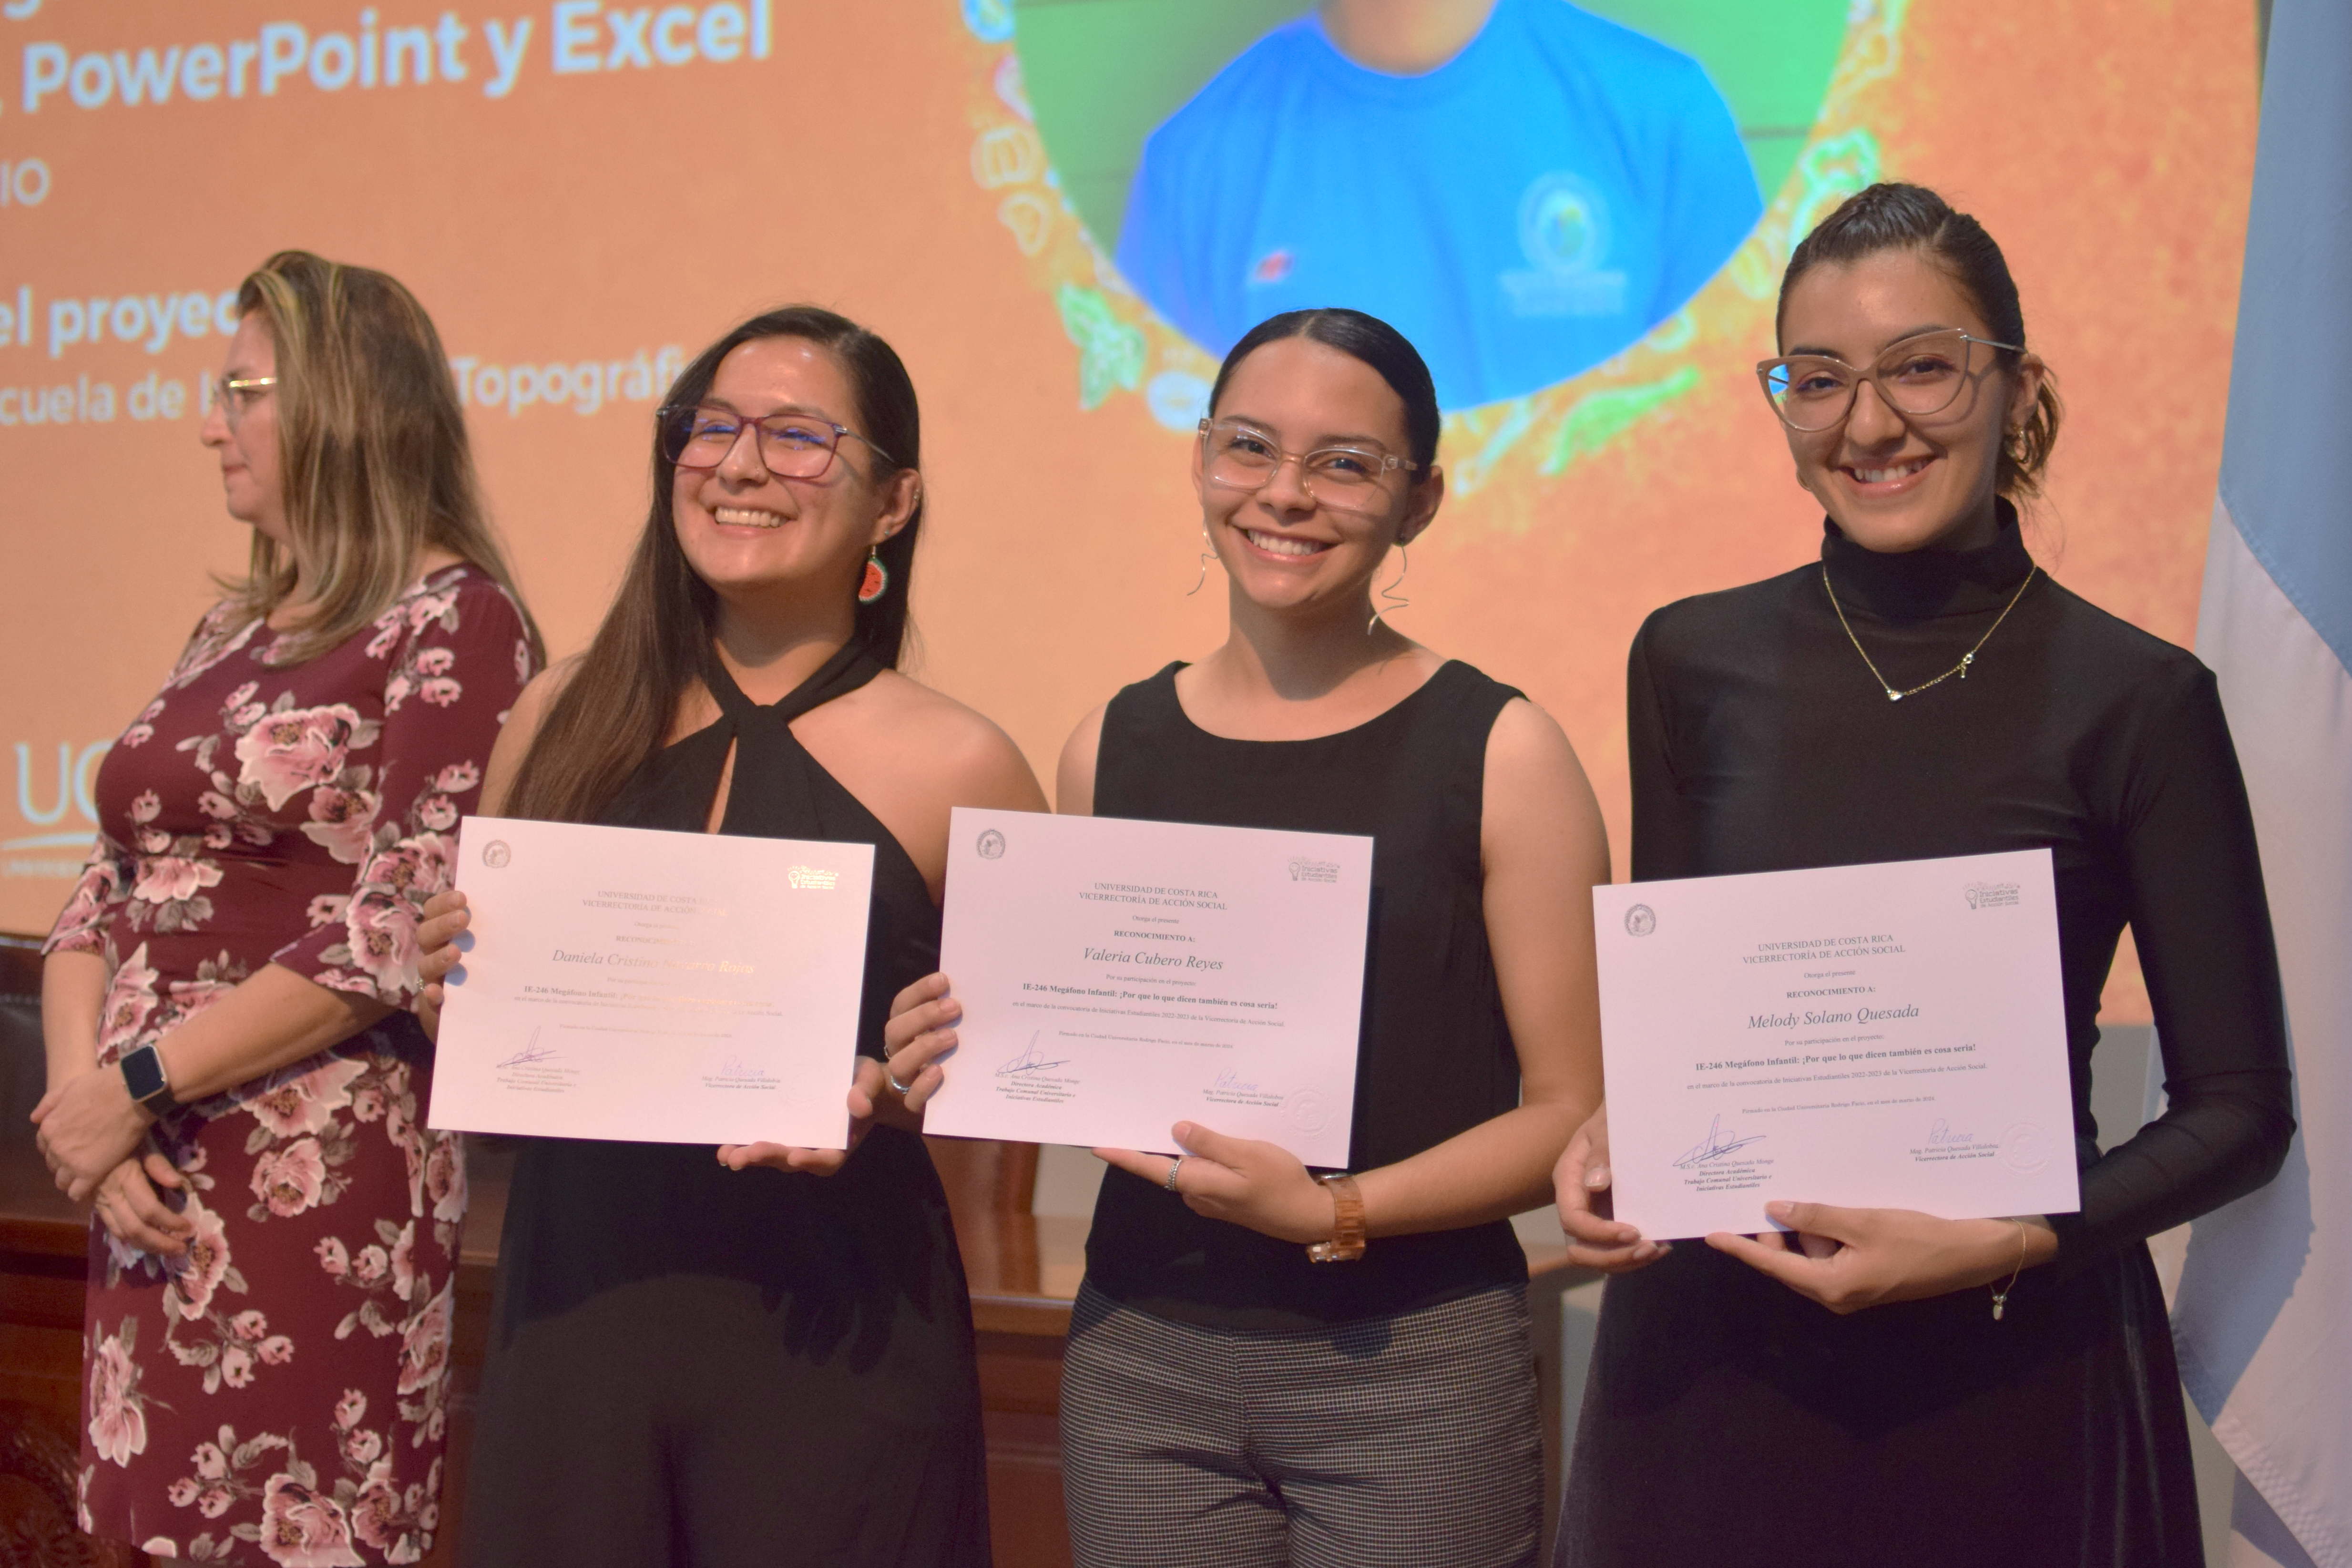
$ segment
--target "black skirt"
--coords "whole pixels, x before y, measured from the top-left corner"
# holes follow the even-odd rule
[[[2046,1268],[2019,1278],[1997,1322],[1982,1289],[1838,1316],[1701,1241],[1684,1241],[1655,1266],[1609,1282],[1561,1521],[1558,1568],[1640,1568],[1700,1563],[1714,1568],[2200,1568],[2203,1559],[2177,1368],[2161,1293],[2145,1247],[2131,1247],[2067,1279]]]

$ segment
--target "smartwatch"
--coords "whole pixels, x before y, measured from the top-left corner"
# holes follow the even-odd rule
[[[182,1109],[181,1103],[173,1097],[164,1065],[155,1046],[144,1045],[123,1054],[118,1062],[131,1098],[158,1118]]]

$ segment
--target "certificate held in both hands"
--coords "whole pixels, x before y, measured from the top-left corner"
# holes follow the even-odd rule
[[[710,1144],[762,1142],[827,1150],[845,1147],[872,883],[873,847],[472,816],[460,827],[456,885],[468,896],[475,942],[446,986],[428,1122],[435,1128],[571,1138]]]
[[[1349,1161],[1368,931],[1373,841],[1370,837],[959,808],[953,814],[940,963],[963,1009],[942,1088],[926,1110],[926,1131],[937,1134],[1176,1152],[1170,1129],[1187,1120],[1235,1137],[1276,1142],[1312,1166],[1343,1168]]]
[[[2067,1213],[2080,1208],[2052,858],[2046,849],[1948,858],[1605,886],[1594,890],[1614,1215],[1656,1239],[1773,1229],[1763,1205],[1777,1200],[1913,1210],[1954,1219]]]

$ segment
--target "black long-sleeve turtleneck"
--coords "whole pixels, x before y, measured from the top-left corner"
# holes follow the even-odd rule
[[[1644,623],[1630,655],[1629,703],[1635,879],[1722,874],[2046,847],[2053,852],[2082,1188],[2081,1214],[2055,1216],[2064,1273],[2230,1201],[2276,1173],[2293,1130],[2280,982],[2250,809],[2212,676],[2191,654],[2137,630],[2038,574],[1961,679],[1892,703],[1856,652],[1823,587],[1824,567],[1853,630],[1890,685],[1908,689],[1948,668],[1984,636],[2032,565],[2005,501],[1999,542],[1980,551],[1874,554],[1830,526],[1821,565],[1664,607]],[[2099,999],[2124,926],[2132,928],[2148,984],[2167,1075],[2168,1110],[2127,1142],[2101,1157],[2088,1100]]]

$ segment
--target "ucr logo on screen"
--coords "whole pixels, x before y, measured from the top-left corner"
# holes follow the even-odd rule
[[[93,840],[99,817],[93,794],[96,770],[113,742],[96,741],[78,749],[69,742],[58,742],[55,784],[48,785],[45,756],[38,756],[33,744],[19,741],[13,745],[16,779],[14,803],[20,826],[34,830],[0,838],[0,878],[72,878],[79,874],[82,856]],[[79,815],[80,825],[63,828],[70,811]],[[47,804],[39,797],[47,786]]]

